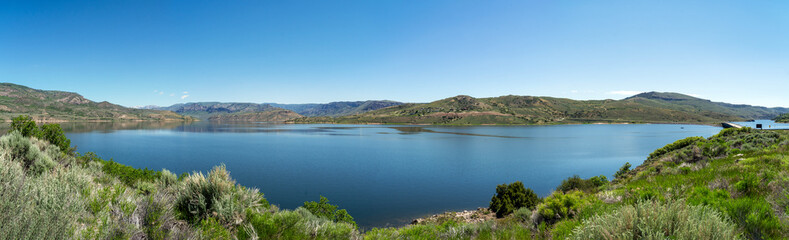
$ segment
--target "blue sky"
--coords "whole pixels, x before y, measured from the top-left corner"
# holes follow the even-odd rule
[[[389,0],[361,1],[134,1],[3,1],[0,5],[0,80],[42,89],[74,91],[96,101],[108,101],[128,106],[163,105],[192,101],[226,101],[300,103],[351,100],[384,99],[412,102],[425,102],[461,94],[484,98],[509,94],[565,97],[575,99],[619,99],[640,91],[668,91],[690,94],[717,101],[789,108],[789,1],[503,1],[417,1]]]

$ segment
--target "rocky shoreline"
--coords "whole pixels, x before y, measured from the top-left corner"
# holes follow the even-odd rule
[[[414,219],[410,224],[415,225],[433,223],[438,223],[443,222],[448,220],[452,220],[459,223],[477,223],[484,222],[490,220],[496,219],[495,213],[491,211],[487,208],[480,207],[475,210],[471,210],[457,211],[458,212],[451,211],[422,218]]]

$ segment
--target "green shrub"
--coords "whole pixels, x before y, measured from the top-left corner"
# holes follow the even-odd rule
[[[726,201],[731,198],[729,192],[723,189],[710,190],[710,189],[704,186],[699,186],[694,188],[687,199],[687,203],[694,205],[703,205],[707,206],[716,207],[720,206]]]
[[[36,136],[40,139],[45,140],[59,148],[61,152],[68,154],[72,154],[74,150],[71,146],[71,141],[66,137],[64,132],[59,124],[45,124],[41,126],[40,130]]]
[[[702,137],[687,137],[689,138],[682,139],[674,142],[654,151],[654,152],[649,155],[648,160],[653,160],[664,155],[665,154],[685,147],[700,141],[706,140]]]
[[[750,174],[748,175],[747,175],[741,180],[735,183],[734,186],[735,188],[738,192],[747,196],[752,196],[757,194],[759,190],[759,183],[755,175]]]
[[[163,169],[161,172],[160,177],[159,179],[162,184],[166,187],[173,185],[176,183],[177,183],[178,179],[176,175],[168,170],[167,169]]]
[[[209,217],[201,221],[199,229],[201,235],[203,239],[232,239],[232,236],[229,230],[224,227],[220,222],[213,218]]]
[[[303,207],[292,211],[264,212],[247,211],[247,216],[249,225],[238,233],[238,239],[254,239],[255,236],[259,239],[352,239],[357,238],[359,234],[354,225],[342,222],[335,222],[325,218],[316,216]]]
[[[338,207],[336,205],[332,205],[328,203],[328,199],[321,195],[319,202],[309,201],[304,203],[303,208],[307,210],[317,217],[322,217],[331,220],[335,222],[343,222],[351,224],[356,227],[356,223],[353,221],[353,217],[350,216],[345,209],[337,210]]]
[[[768,203],[763,200],[750,198],[742,198],[734,199],[723,204],[723,208],[725,212],[733,222],[742,229],[746,237],[750,239],[786,239],[787,233],[782,230],[782,222],[775,216],[771,207]]]
[[[522,182],[518,181],[508,185],[506,184],[497,185],[496,189],[496,195],[492,197],[490,204],[491,211],[494,211],[499,218],[507,215],[520,208],[525,207],[533,209],[539,201],[539,199],[535,193],[530,189],[525,188]]]
[[[30,116],[21,115],[14,118],[13,117],[9,132],[18,131],[23,136],[27,137],[36,136],[38,133],[38,129],[35,123]]]
[[[145,195],[149,195],[156,192],[158,188],[154,183],[145,181],[137,181],[134,186],[138,191],[140,194]]]
[[[623,179],[627,177],[627,175],[630,171],[631,164],[628,162],[626,162],[615,174],[615,179]]]
[[[542,203],[537,206],[537,210],[539,217],[538,222],[547,222],[548,224],[552,224],[564,219],[568,219],[573,217],[581,211],[578,210],[597,199],[593,196],[589,196],[580,191],[573,191],[568,193],[558,192],[558,191],[544,199]]]
[[[173,201],[173,195],[160,191],[156,193],[143,198],[140,202],[136,211],[139,215],[141,220],[140,224],[143,231],[149,239],[192,239],[195,234],[191,226],[180,221],[176,220],[172,207]]]
[[[248,189],[242,186],[236,185],[234,180],[230,178],[230,175],[223,164],[214,168],[208,173],[207,177],[200,173],[195,173],[186,178],[182,181],[176,197],[175,208],[177,212],[181,215],[183,219],[191,223],[196,223],[209,218],[213,217],[225,226],[231,229],[242,222],[244,218],[244,211],[248,208],[255,208],[260,207],[261,196],[256,189]]]
[[[557,222],[550,231],[551,239],[568,239],[572,234],[574,229],[581,225],[581,221],[576,219],[572,219],[570,220],[566,220]]]
[[[585,180],[581,178],[577,175],[564,180],[562,182],[557,188],[556,191],[568,192],[573,190],[577,190],[592,193],[597,192],[598,188],[608,183],[607,177],[603,175],[599,176],[595,176],[589,179]]]
[[[529,221],[533,211],[527,207],[522,207],[513,212],[513,217],[518,220],[522,222],[527,222]]]
[[[137,182],[141,181],[152,182],[160,178],[161,172],[150,170],[146,168],[142,169],[138,169],[133,167],[117,163],[111,159],[108,161],[103,161],[103,166],[102,170],[107,174],[114,176],[126,184],[130,186],[137,186]]]
[[[86,208],[79,194],[86,188],[90,180],[86,173],[79,169],[63,169],[54,173],[46,172],[36,175],[27,175],[19,162],[9,161],[4,157],[0,157],[0,206],[0,236],[10,239],[42,239],[54,236],[62,236],[69,239],[77,223],[77,217],[81,215]]]
[[[17,131],[25,137],[35,137],[46,141],[53,145],[57,146],[61,152],[68,154],[72,153],[74,149],[70,147],[70,140],[65,135],[60,125],[58,124],[44,124],[39,128],[33,120],[28,116],[20,115],[12,120],[10,133],[11,132]]]
[[[18,131],[15,131],[1,137],[0,138],[0,149],[7,155],[10,160],[19,162],[25,168],[27,172],[36,175],[49,171],[56,166],[56,164],[51,157],[41,151],[40,148],[46,148],[46,143],[40,143],[44,146],[40,146],[31,142],[31,138],[25,137]]]
[[[478,239],[533,239],[533,233],[531,229],[515,221],[488,221],[477,223],[467,223],[447,222],[440,224],[431,223],[424,225],[410,225],[399,228],[376,228],[366,232],[363,238],[372,240],[377,239]],[[547,234],[550,230],[546,228],[541,229]]]
[[[77,154],[76,158],[76,162],[86,167],[94,163],[101,163],[101,169],[105,174],[116,177],[121,181],[129,186],[138,186],[138,182],[143,181],[148,182],[152,182],[162,178],[162,172],[146,169],[148,168],[139,169],[114,162],[111,158],[109,161],[101,159],[99,156],[92,152],[87,152],[81,155]]]
[[[595,216],[583,222],[582,226],[574,230],[572,238],[577,239],[738,239],[739,237],[736,233],[734,224],[722,217],[720,213],[711,208],[703,206],[689,206],[681,201],[671,202],[664,204],[653,201],[646,201],[631,205],[627,205],[609,214]]]

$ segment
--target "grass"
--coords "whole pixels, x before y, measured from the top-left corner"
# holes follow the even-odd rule
[[[668,238],[683,239],[736,239],[740,237],[735,230],[734,224],[722,217],[720,213],[711,208],[704,206],[690,206],[681,201],[662,203],[655,201],[645,201],[630,205],[626,205],[608,214],[597,215],[585,221],[572,231],[572,239],[664,239]]]

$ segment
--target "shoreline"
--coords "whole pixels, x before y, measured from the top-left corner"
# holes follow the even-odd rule
[[[284,124],[301,124],[305,125],[310,124],[321,124],[344,125],[403,125],[426,126],[456,126],[460,127],[467,126],[546,126],[569,125],[618,125],[641,124],[687,125],[710,126],[717,127],[721,127],[720,123],[699,123],[677,122],[605,122],[575,123],[561,123],[539,124],[498,124],[494,123],[482,124],[437,124],[415,123],[348,123],[326,122],[316,122],[312,123],[294,122],[287,121],[279,123]]]

